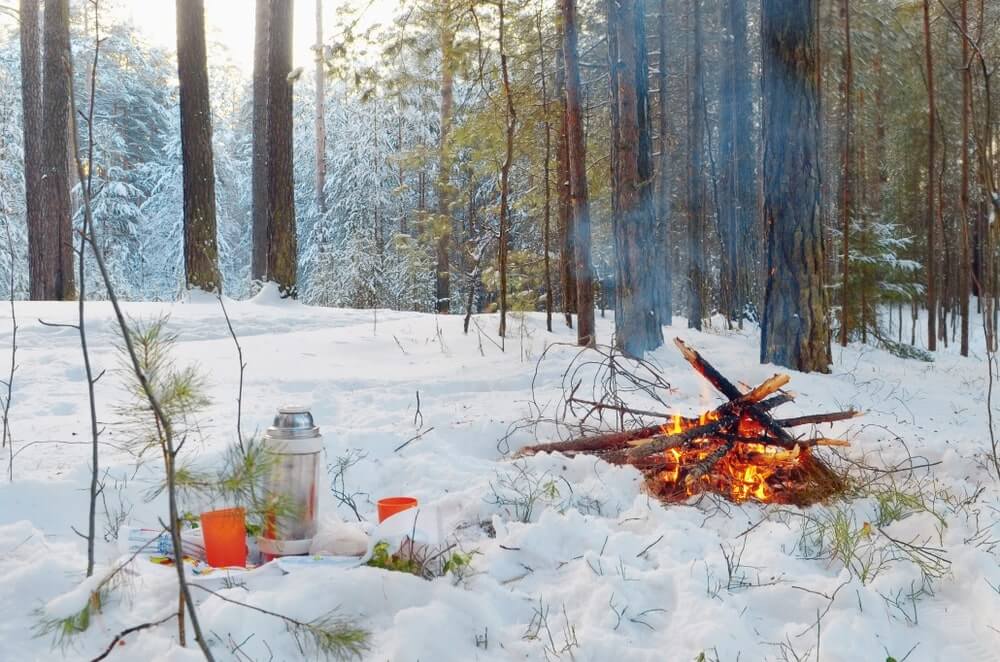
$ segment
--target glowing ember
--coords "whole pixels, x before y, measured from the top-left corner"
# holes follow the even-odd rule
[[[683,447],[666,449],[657,461],[658,468],[663,467],[651,477],[650,487],[662,497],[669,500],[680,500],[704,492],[712,492],[723,495],[735,502],[748,501],[789,503],[796,500],[789,492],[802,483],[814,464],[809,448],[794,447],[790,450],[760,443],[734,443],[726,436],[709,436],[698,438]],[[714,411],[694,419],[686,419],[676,414],[662,429],[663,434],[677,434],[697,425],[704,425],[719,418]],[[763,435],[763,429],[747,416],[740,420],[738,428],[739,436],[745,438]]]

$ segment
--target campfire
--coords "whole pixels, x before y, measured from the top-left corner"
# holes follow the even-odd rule
[[[570,456],[584,454],[600,457],[611,463],[633,465],[644,473],[649,491],[666,502],[677,502],[705,492],[718,494],[738,503],[750,500],[765,503],[810,505],[844,490],[843,481],[816,452],[817,447],[848,446],[848,441],[820,436],[791,435],[790,429],[850,419],[859,414],[852,410],[782,419],[773,417],[771,412],[779,406],[793,400],[794,396],[781,389],[790,381],[788,375],[776,374],[752,389],[741,390],[699,354],[678,338],[675,343],[691,366],[725,396],[726,402],[696,418],[650,412],[667,419],[665,424],[619,432],[582,437],[568,441],[530,446],[521,450],[522,456],[542,452],[559,452]]]

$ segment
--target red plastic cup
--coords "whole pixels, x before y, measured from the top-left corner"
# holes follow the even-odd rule
[[[247,556],[245,519],[245,512],[243,508],[231,508],[202,513],[200,518],[203,533],[206,558],[207,563],[214,567],[230,567],[234,566],[245,567]]]
[[[418,499],[411,497],[389,497],[378,500],[377,504],[379,523],[384,521],[393,515],[418,506]]]

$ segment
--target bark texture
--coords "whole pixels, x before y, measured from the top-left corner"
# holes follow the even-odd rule
[[[553,297],[553,283],[551,271],[551,142],[552,127],[547,79],[547,67],[544,43],[543,20],[543,12],[539,11],[536,22],[538,33],[541,93],[542,97],[542,110],[544,118],[544,147],[543,170],[544,199],[543,208],[543,246],[544,268],[546,325],[547,331],[552,333]]]
[[[596,343],[593,292],[593,271],[591,259],[591,228],[588,187],[586,169],[586,150],[582,120],[583,114],[580,88],[579,59],[577,41],[577,16],[575,0],[560,0],[563,22],[563,55],[565,66],[565,120],[567,136],[568,169],[574,251],[573,270],[576,284],[577,338],[579,346],[590,346]]]
[[[687,224],[688,280],[687,307],[688,327],[700,330],[705,316],[704,294],[705,286],[704,243],[707,218],[705,201],[707,190],[704,165],[704,147],[706,130],[703,51],[704,44],[701,0],[691,0],[694,35],[691,53],[689,117],[688,121],[690,152],[688,176],[688,215]]]
[[[44,299],[42,287],[45,277],[43,207],[41,175],[42,169],[42,145],[41,54],[39,6],[38,0],[20,0],[19,8],[20,18],[20,56],[23,128],[25,196],[28,240],[30,295],[32,299]]]
[[[612,73],[613,103],[617,104],[617,128],[612,155],[616,202],[613,217],[613,229],[617,269],[616,324],[616,345],[629,355],[638,356],[661,345],[663,340],[656,300],[656,281],[661,275],[651,260],[655,252],[647,249],[654,226],[651,185],[652,181],[649,126],[647,69],[645,54],[645,0],[609,0],[609,11],[615,31],[616,66]]]
[[[513,160],[513,148],[515,135],[516,113],[513,101],[505,39],[505,2],[501,0],[498,5],[499,13],[498,40],[502,82],[506,109],[505,146],[505,155],[500,174],[500,192],[498,264],[500,279],[500,290],[499,294],[500,314],[499,336],[506,337],[508,304],[508,266],[510,222],[509,198],[510,192],[510,171]]]
[[[38,247],[41,265],[37,281],[32,283],[32,298],[50,300],[69,300],[75,297],[68,156],[72,147],[69,134],[70,92],[72,58],[70,45],[68,0],[44,0],[44,65],[42,93],[42,170],[40,184],[40,194],[42,199]]]
[[[558,207],[557,222],[560,239],[560,275],[562,295],[562,305],[567,327],[573,328],[573,315],[576,311],[576,282],[573,264],[575,251],[573,241],[574,233],[573,229],[569,182],[565,82],[565,64],[562,45],[556,51],[556,93],[559,100],[559,131],[557,145],[557,193]],[[565,37],[561,30],[558,37],[561,45]]]
[[[445,0],[442,13],[442,24],[439,35],[441,57],[440,120],[438,151],[438,169],[436,186],[437,204],[437,218],[433,228],[436,250],[436,290],[437,312],[448,313],[450,309],[450,250],[452,227],[451,204],[451,171],[452,163],[449,142],[452,121],[454,97],[454,59],[455,35],[447,21],[451,13],[450,0]]]
[[[316,0],[315,5],[316,38],[315,49],[315,112],[314,119],[315,141],[315,176],[314,191],[316,208],[323,214],[326,210],[325,195],[326,167],[325,84],[326,79],[323,37],[323,0]]]
[[[283,296],[296,297],[297,245],[294,200],[292,118],[292,86],[288,79],[292,63],[292,30],[293,0],[257,0],[258,9],[255,46],[254,96],[254,159],[261,161],[260,173],[256,162],[254,167],[253,242],[253,273],[255,278],[276,283]]]
[[[817,0],[762,0],[762,23],[764,155],[764,210],[768,263],[764,311],[761,328],[761,360],[805,371],[828,372],[830,361],[829,331],[824,276],[824,252],[820,214],[819,137],[819,119],[817,101]]]
[[[971,72],[972,65],[969,43],[968,0],[961,0],[962,54],[963,67],[962,72],[961,150],[961,180],[960,203],[961,214],[960,219],[961,259],[958,296],[961,316],[961,329],[960,350],[961,356],[969,356],[969,302],[971,291],[971,271],[969,217],[969,187],[970,181],[969,158],[971,90],[972,83]]]
[[[728,0],[724,8],[725,41],[720,110],[720,131],[721,189],[720,230],[723,252],[722,297],[724,313],[733,321],[752,317],[752,303],[754,291],[754,261],[759,243],[756,230],[757,208],[754,171],[753,112],[749,59],[745,56],[749,51],[747,32],[747,0]]]
[[[667,71],[668,22],[669,17],[667,0],[660,0],[657,29],[659,52],[657,68],[658,100],[658,119],[659,151],[657,181],[657,247],[662,251],[658,266],[662,271],[662,281],[658,299],[659,303],[659,313],[663,324],[672,326],[673,298],[673,277],[672,262],[670,179],[668,164],[669,154],[669,115],[670,109]]]
[[[843,77],[842,88],[844,108],[843,126],[841,132],[841,222],[842,244],[841,297],[841,314],[839,339],[841,346],[847,347],[851,327],[850,306],[851,301],[849,284],[850,274],[850,238],[854,204],[853,139],[853,97],[854,93],[853,74],[853,60],[850,0],[841,0],[841,17],[843,24],[845,45],[842,60]]]
[[[268,36],[271,4],[271,0],[256,0],[252,103],[252,252],[252,278],[256,280],[264,280],[267,273],[268,251],[267,238],[269,227],[269,220],[267,214],[267,129],[269,116],[267,107],[268,93]]]
[[[188,288],[198,288],[208,292],[221,292],[222,283],[218,263],[215,186],[212,140],[212,130],[207,67],[203,0],[176,0],[177,47],[183,174],[184,249],[186,284]]]
[[[923,0],[923,21],[924,29],[926,77],[928,92],[928,164],[926,223],[927,238],[926,251],[927,291],[928,331],[927,345],[929,351],[936,351],[937,329],[937,289],[935,239],[935,204],[936,174],[935,160],[936,146],[935,94],[932,39],[930,24],[930,0]]]

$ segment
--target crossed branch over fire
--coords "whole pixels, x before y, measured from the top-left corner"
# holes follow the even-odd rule
[[[611,463],[633,465],[645,474],[649,489],[664,500],[677,501],[702,492],[715,492],[738,502],[748,500],[804,505],[821,500],[844,489],[843,481],[813,450],[820,446],[848,446],[848,441],[817,436],[792,436],[790,428],[845,420],[858,416],[858,412],[851,410],[781,419],[773,418],[771,411],[795,398],[781,389],[791,380],[787,374],[776,374],[745,393],[695,351],[678,338],[673,341],[690,365],[727,398],[727,402],[695,419],[666,414],[667,424],[526,447],[520,451],[521,456],[543,452],[559,452],[569,456],[584,454],[597,456]]]

